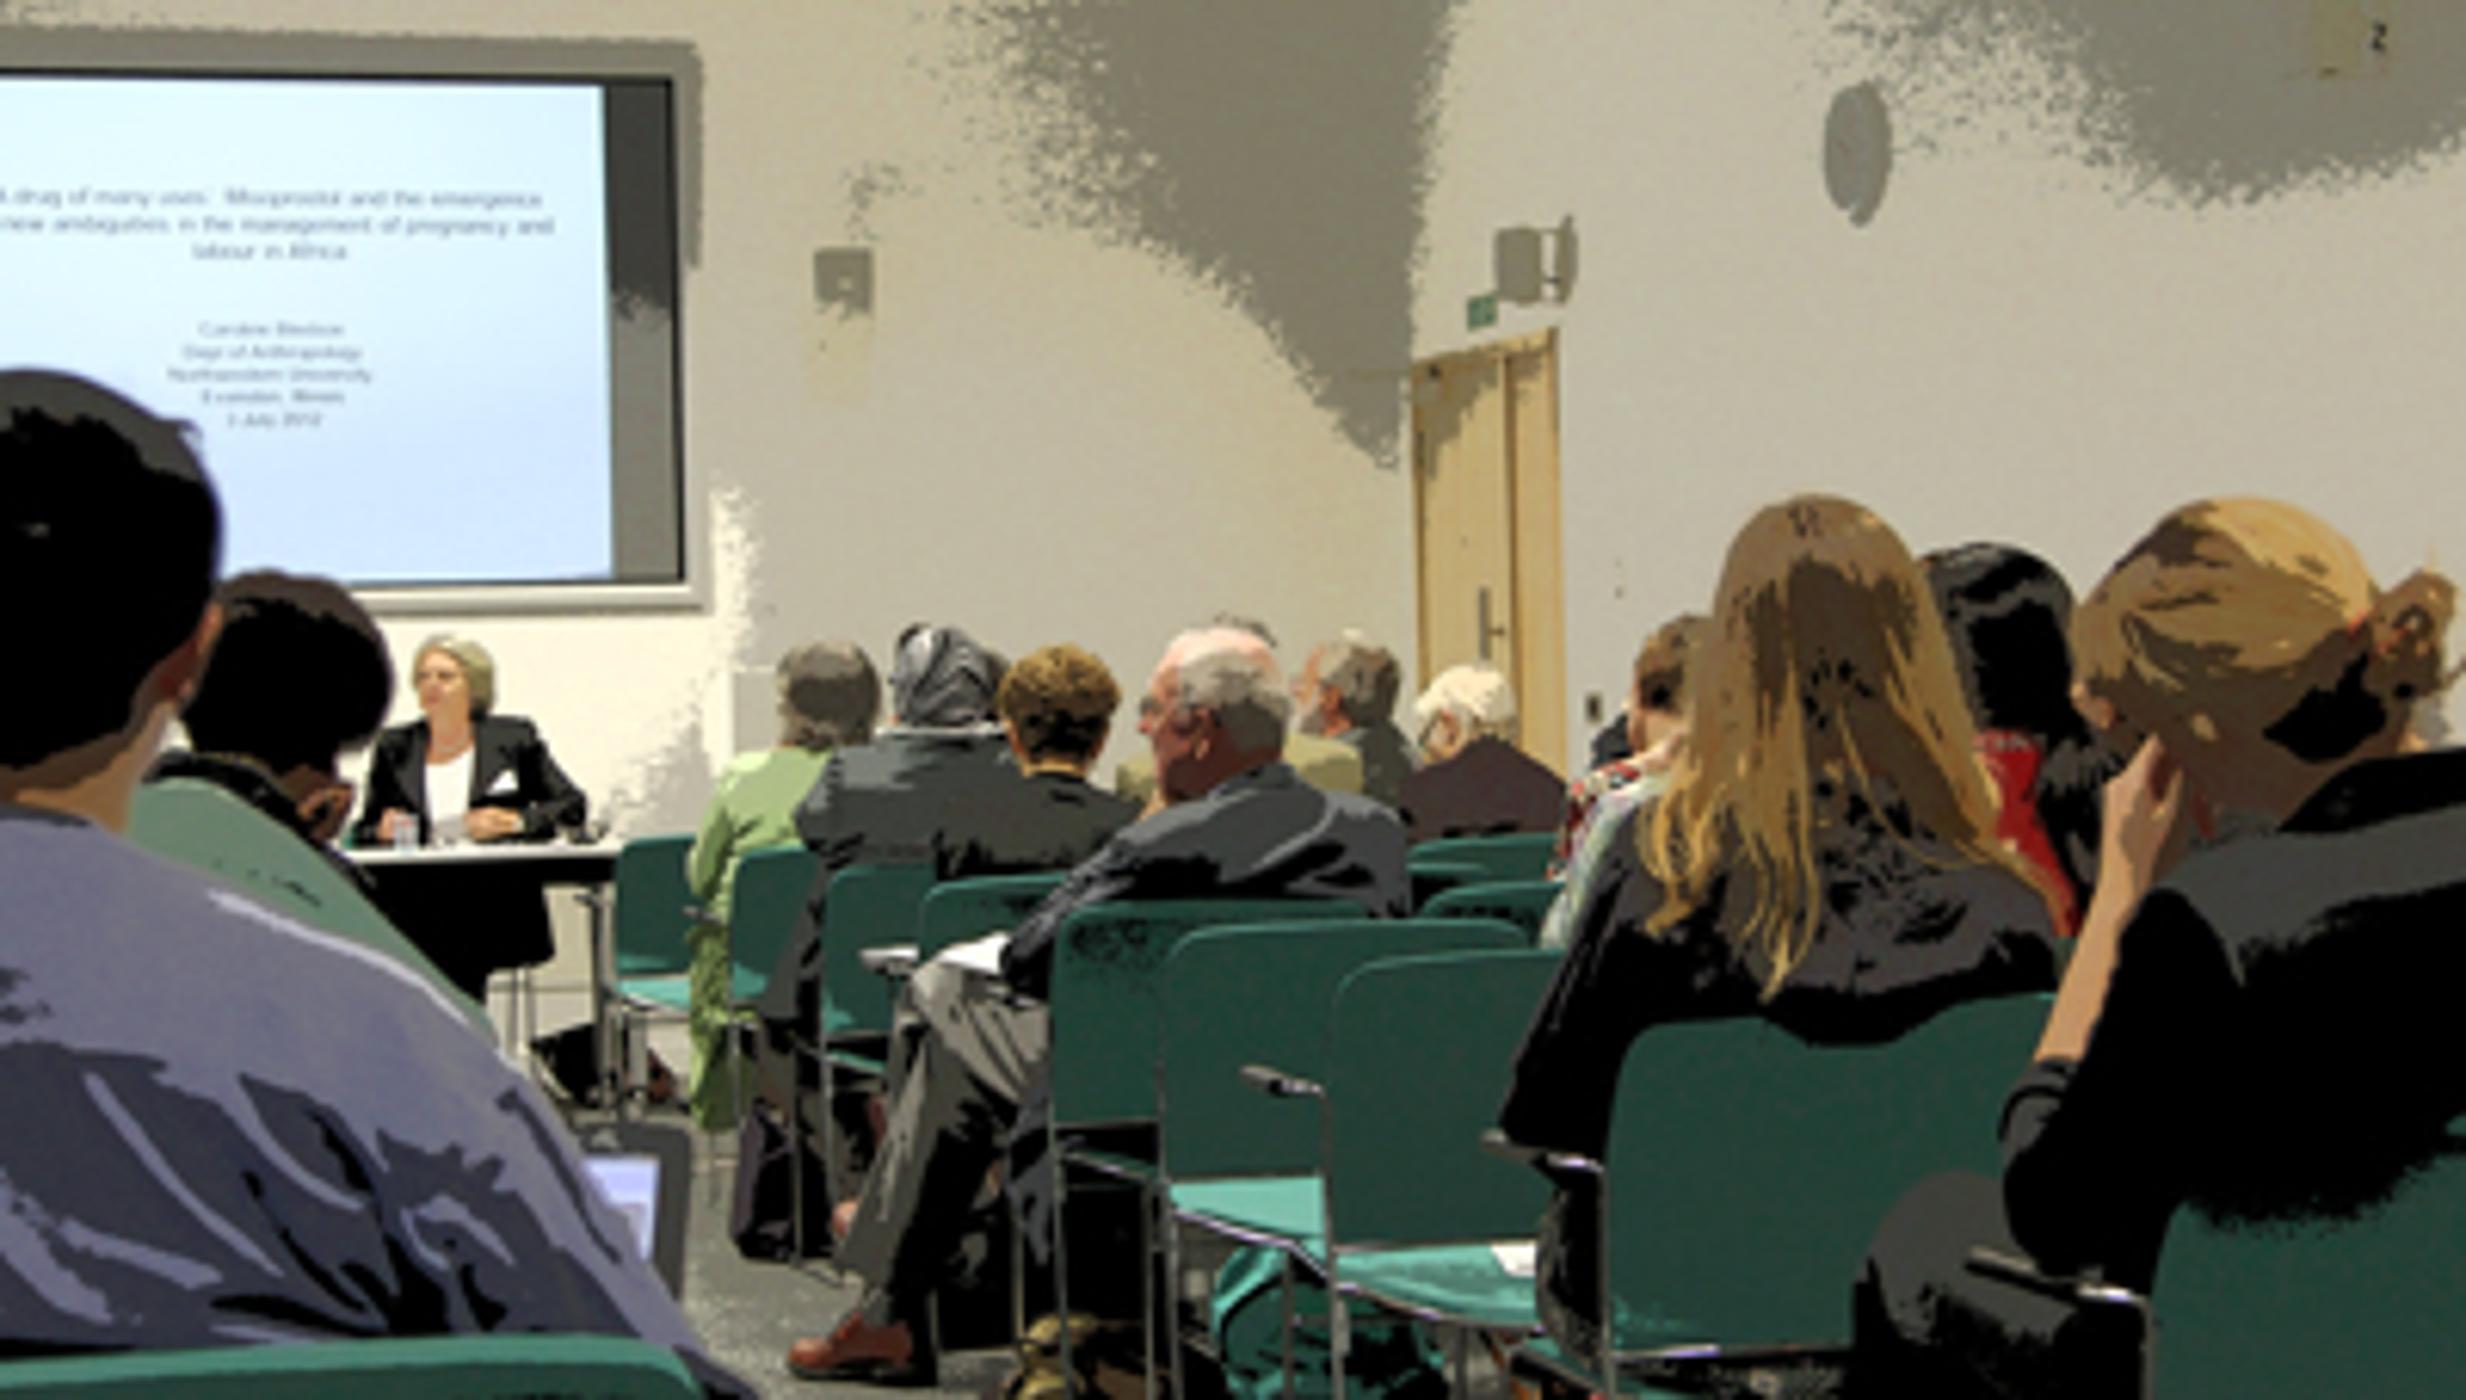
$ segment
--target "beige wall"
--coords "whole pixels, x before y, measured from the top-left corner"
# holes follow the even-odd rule
[[[770,733],[736,735],[734,675],[811,636],[851,636],[883,662],[896,629],[915,619],[957,621],[1010,652],[1067,639],[1097,650],[1135,694],[1170,631],[1226,607],[1266,617],[1290,643],[1352,624],[1398,640],[1411,636],[1409,501],[1393,458],[1407,323],[1421,79],[1438,5],[1345,16],[1242,17],[1004,6],[617,0],[195,0],[181,4],[56,0],[0,7],[12,25],[98,30],[134,55],[165,52],[190,32],[504,40],[514,63],[572,40],[641,41],[686,49],[699,70],[698,256],[683,286],[690,545],[711,565],[708,608],[679,614],[389,619],[398,665],[431,629],[469,630],[497,652],[504,709],[538,719],[564,763],[627,832],[679,827],[698,817],[716,763]],[[874,250],[877,315],[863,323],[828,320],[812,297],[813,249],[850,244]],[[1115,742],[1137,741],[1127,706]]]
[[[2366,0],[2094,0],[2051,17],[2020,3],[1571,0],[1544,13],[1503,0],[1339,7],[459,0],[26,0],[0,9],[12,25],[98,29],[142,54],[187,31],[501,39],[522,52],[588,39],[672,45],[697,69],[696,259],[684,285],[688,475],[709,606],[674,615],[448,619],[496,645],[509,709],[539,718],[572,769],[629,831],[689,822],[739,730],[733,676],[809,635],[851,635],[879,653],[908,620],[957,619],[1011,651],[1066,636],[1099,650],[1134,688],[1167,631],[1222,606],[1264,614],[1292,640],[1355,623],[1410,649],[1412,563],[1396,375],[1410,358],[1465,344],[1463,298],[1489,288],[1491,231],[1576,217],[1583,268],[1565,307],[1508,308],[1493,335],[1562,325],[1570,702],[1616,687],[1640,630],[1707,597],[1729,535],[1752,509],[1795,489],[1833,489],[1876,505],[1920,548],[1985,536],[2032,544],[2084,585],[2161,510],[2202,492],[2260,490],[2309,504],[2351,532],[2383,575],[2466,556],[2466,489],[2448,463],[2466,428],[2466,281],[2453,270],[2465,208],[2466,23],[2423,0],[2370,0],[2395,20],[2385,75],[2319,79],[2314,14]],[[1880,213],[1857,228],[1827,198],[1820,143],[1834,93],[1872,80],[1894,118],[1893,170]],[[829,244],[874,250],[878,314],[842,324],[813,305],[811,251]],[[432,620],[390,625],[405,650]]]
[[[2311,0],[2084,3],[2051,20],[2036,6],[1587,0],[1540,15],[1504,0],[1476,0],[1457,25],[1416,299],[1416,353],[1464,343],[1463,297],[1490,285],[1490,230],[1576,218],[1582,258],[1567,305],[1507,310],[1493,335],[1562,324],[1571,706],[1587,688],[1615,697],[1640,634],[1669,613],[1707,605],[1729,536],[1753,509],[1791,491],[1829,489],[1874,505],[1919,549],[1981,537],[2029,544],[2085,586],[2163,510],[2207,492],[2279,494],[2347,529],[2385,580],[2430,560],[2466,567],[2466,393],[2465,164],[2455,158],[2466,93],[2466,17],[2396,0],[2387,76],[2323,80],[2312,74]],[[1880,211],[1861,229],[1829,201],[1820,150],[1834,92],[1871,79],[1895,119],[1894,168]]]

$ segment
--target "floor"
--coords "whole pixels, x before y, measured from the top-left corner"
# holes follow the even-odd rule
[[[729,1193],[733,1178],[733,1139],[713,1144],[697,1136],[696,1178],[688,1234],[684,1306],[689,1320],[715,1357],[772,1396],[829,1400],[833,1397],[880,1397],[892,1392],[869,1386],[817,1384],[799,1380],[787,1374],[782,1361],[792,1340],[826,1330],[854,1301],[857,1289],[819,1262],[802,1269],[743,1259],[726,1235]],[[587,1020],[589,975],[587,926],[577,904],[550,899],[558,956],[532,972],[537,1021],[523,1029],[546,1033]],[[941,1393],[975,1396],[987,1394],[1010,1372],[1010,1356],[1004,1351],[981,1351],[943,1358]],[[662,1060],[682,1071],[691,1059],[682,1025],[653,1025],[650,1045]],[[509,980],[501,975],[492,990],[489,1009],[504,1037],[512,1002]]]

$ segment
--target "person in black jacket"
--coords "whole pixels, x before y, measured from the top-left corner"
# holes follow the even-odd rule
[[[994,699],[1005,739],[1024,782],[992,789],[974,804],[953,811],[932,839],[934,862],[939,879],[1067,869],[1093,854],[1108,838],[1139,815],[1136,803],[1088,783],[1121,699],[1120,687],[1099,658],[1067,643],[1030,652],[1004,674]]]
[[[1508,1138],[1531,1147],[1601,1157],[1621,1067],[1633,1038],[1664,1021],[1759,1014],[1812,1041],[1886,1039],[1958,1001],[2053,985],[2052,900],[2044,878],[1996,839],[1994,794],[1980,765],[1943,628],[1901,540],[1872,513],[1839,498],[1808,496],[1765,508],[1746,524],[1728,552],[1710,628],[1691,664],[1692,725],[1665,792],[1619,818],[1608,855],[1572,900],[1572,946],[1519,1051],[1499,1121]],[[1538,1300],[1545,1323],[1573,1356],[1595,1352],[1594,1199],[1576,1182],[1564,1182],[1544,1223]]]
[[[2093,591],[2072,624],[2083,711],[2136,756],[2107,788],[2098,881],[2045,1033],[2003,1114],[2004,1178],[1940,1177],[1912,1192],[1881,1227],[1858,1298],[1861,1387],[1879,1394],[2107,1394],[2130,1386],[2141,1340],[2125,1315],[2072,1310],[1964,1268],[1972,1245],[2023,1255],[2045,1272],[2150,1288],[2170,1217],[2188,1200],[2225,1216],[2350,1215],[2386,1195],[2466,1104],[2466,1079],[2455,1072],[2453,1002],[2466,962],[2455,928],[2466,911],[2466,755],[2409,752],[2411,711],[2442,685],[2441,639],[2455,607],[2452,585],[2427,571],[2381,591],[2350,543],[2306,512],[2269,500],[2202,500],[2166,516]],[[2265,821],[2263,834],[2183,855],[2196,829],[2239,812]]]
[[[547,840],[561,829],[580,828],[587,817],[587,799],[558,766],[530,720],[495,714],[496,674],[492,657],[477,641],[449,635],[425,638],[414,655],[412,681],[424,718],[382,731],[371,756],[363,814],[352,830],[356,845],[391,844],[408,828],[422,846],[450,840]]]
[[[864,1298],[827,1336],[798,1340],[787,1357],[790,1371],[807,1378],[912,1383],[931,1377],[935,1361],[917,1324],[973,1199],[999,1155],[1011,1120],[1042,1096],[1051,1025],[1045,1005],[1055,936],[1070,914],[1096,903],[1136,899],[1218,897],[1342,898],[1380,916],[1405,913],[1404,833],[1392,813],[1368,798],[1310,788],[1280,759],[1290,698],[1264,643],[1248,633],[1218,627],[1176,637],[1152,677],[1140,710],[1167,808],[1117,833],[1016,929],[1001,954],[999,979],[931,963],[911,986],[908,1001],[928,1027],[891,1107],[887,1134],[836,1258],[866,1283]]]
[[[584,824],[588,800],[559,767],[530,721],[494,713],[497,671],[487,649],[467,638],[438,634],[425,639],[414,654],[412,681],[424,718],[380,733],[369,763],[363,812],[352,833],[357,845],[388,844],[409,836],[422,846],[459,842],[543,841]],[[546,961],[555,949],[547,912],[536,882],[515,868],[445,870],[404,869],[385,872],[377,881],[377,900],[393,923],[468,995],[484,1003],[491,972]]]
[[[1517,713],[1514,691],[1503,675],[1488,664],[1470,663],[1450,667],[1434,679],[1412,707],[1425,765],[1403,778],[1396,805],[1413,843],[1448,837],[1557,830],[1565,812],[1566,782],[1555,770],[1516,747]]]

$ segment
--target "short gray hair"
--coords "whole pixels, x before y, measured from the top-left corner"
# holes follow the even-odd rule
[[[474,719],[485,718],[493,711],[496,698],[496,674],[492,656],[483,646],[473,639],[455,634],[439,633],[425,638],[414,651],[412,684],[416,692],[418,661],[433,651],[452,658],[463,671],[469,692],[471,714]]]
[[[1501,671],[1485,663],[1467,663],[1448,668],[1434,679],[1414,705],[1418,731],[1425,734],[1440,714],[1453,714],[1469,737],[1490,736],[1513,742],[1517,731],[1517,715],[1514,691]]]
[[[1392,719],[1400,695],[1400,669],[1394,655],[1356,630],[1348,629],[1316,649],[1318,681],[1335,692],[1340,710],[1351,724],[1364,726]]]
[[[1209,628],[1179,636],[1172,645],[1179,654],[1176,675],[1182,708],[1205,708],[1217,716],[1231,742],[1244,752],[1281,751],[1292,704],[1272,654],[1250,634],[1237,641],[1222,628]]]

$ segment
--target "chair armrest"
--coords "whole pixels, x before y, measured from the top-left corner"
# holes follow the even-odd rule
[[[2146,1312],[2149,1300],[2134,1290],[2108,1282],[2095,1272],[2078,1275],[2052,1275],[2039,1268],[2035,1262],[1985,1246],[1973,1246],[1967,1255],[1967,1265],[1972,1271],[2062,1301],[2119,1307]]]
[[[886,945],[858,950],[858,961],[865,969],[881,976],[897,979],[912,976],[919,965],[918,948],[914,945]]]
[[[1606,1173],[1606,1165],[1599,1161],[1579,1153],[1558,1151],[1519,1143],[1507,1137],[1504,1131],[1494,1127],[1483,1132],[1480,1141],[1483,1148],[1492,1154],[1520,1164],[1535,1167],[1555,1176],[1560,1174],[1602,1178]]]
[[[1325,1091],[1322,1085],[1308,1079],[1287,1074],[1270,1066],[1253,1064],[1240,1067],[1238,1073],[1244,1081],[1268,1095],[1276,1097],[1311,1097],[1324,1098]]]

